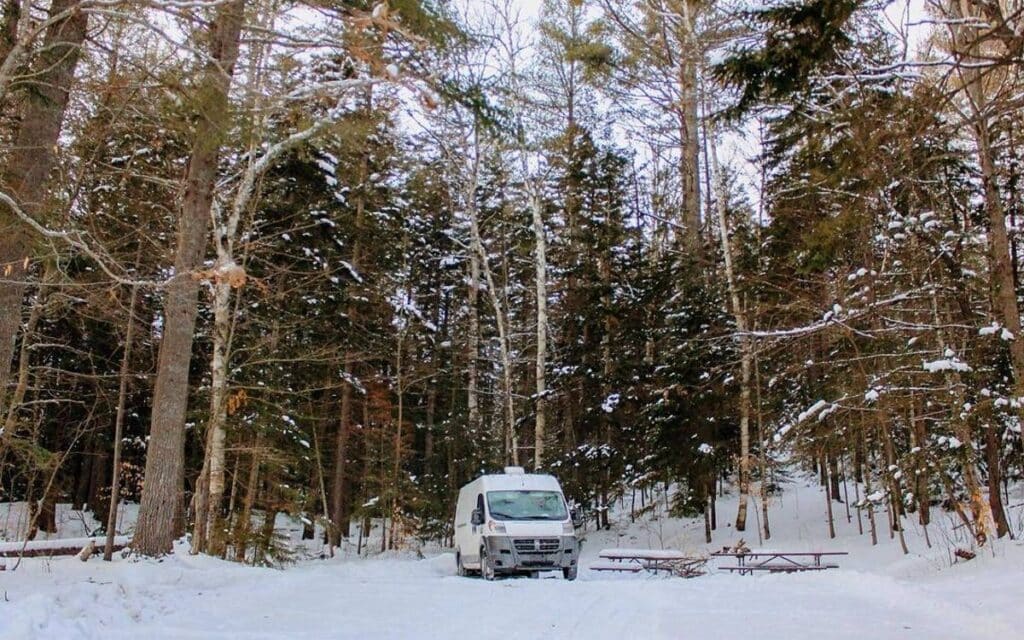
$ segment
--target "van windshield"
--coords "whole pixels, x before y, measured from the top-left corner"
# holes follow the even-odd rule
[[[522,491],[492,491],[487,493],[488,509],[491,517],[497,520],[545,520],[562,521],[568,518],[564,500],[560,492],[550,491]]]

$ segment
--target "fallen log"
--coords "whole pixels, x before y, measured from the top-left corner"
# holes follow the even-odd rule
[[[95,537],[93,538],[76,538],[30,541],[0,542],[0,558],[74,556],[80,554],[85,547],[101,548],[105,546],[106,537]],[[130,538],[126,536],[115,536],[113,551],[123,550],[130,542]],[[0,568],[4,563],[0,561]]]

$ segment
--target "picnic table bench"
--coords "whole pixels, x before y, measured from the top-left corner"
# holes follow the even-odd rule
[[[708,559],[701,557],[693,557],[676,550],[636,549],[604,549],[597,554],[603,560],[590,565],[590,569],[597,571],[622,572],[635,573],[643,570],[654,573],[663,571],[682,577],[695,577],[704,574],[703,567]]]
[[[838,568],[838,564],[823,562],[823,558],[849,555],[847,552],[795,552],[743,551],[735,552],[723,551],[710,554],[714,557],[727,557],[736,559],[736,566],[718,567],[720,569],[745,575],[751,575],[759,571],[767,571],[773,573],[790,573],[806,571],[817,571]]]

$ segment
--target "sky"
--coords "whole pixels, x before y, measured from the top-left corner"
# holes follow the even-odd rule
[[[517,4],[522,8],[524,16],[531,16],[536,15],[539,11],[541,0],[518,0]]]

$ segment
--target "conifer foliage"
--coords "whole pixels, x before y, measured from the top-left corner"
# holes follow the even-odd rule
[[[22,535],[54,530],[55,504],[66,502],[119,529],[118,504],[140,503],[132,549],[156,557],[180,548],[264,566],[287,562],[293,553],[277,525],[284,519],[323,541],[325,555],[344,545],[362,553],[451,538],[455,496],[465,482],[510,463],[557,475],[591,527],[606,527],[615,502],[642,512],[655,487],[676,485],[676,513],[703,517],[709,543],[719,531],[716,497],[733,485],[742,497],[734,528],[746,529],[748,502],[766,539],[783,462],[817,472],[832,502],[850,501],[876,540],[900,535],[910,517],[926,527],[939,509],[958,519],[976,546],[1012,532],[1006,488],[1023,476],[1024,341],[1020,319],[1019,17],[991,3],[936,2],[920,55],[876,4],[850,0],[784,0],[753,11],[704,0],[545,0],[534,17],[513,0],[336,2],[242,0],[159,3],[53,1],[3,4],[0,60],[0,500],[30,504]]]

